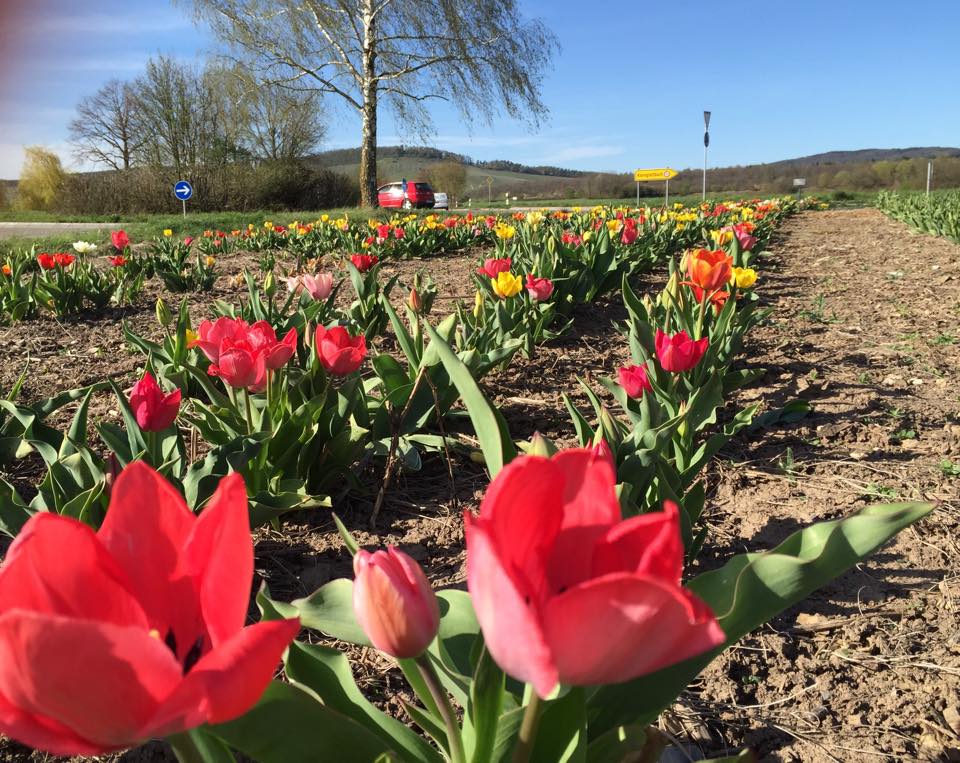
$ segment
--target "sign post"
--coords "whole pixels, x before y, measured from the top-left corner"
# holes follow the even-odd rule
[[[669,180],[677,175],[677,171],[671,168],[656,168],[652,169],[639,169],[634,171],[634,179],[637,185],[637,206],[639,209],[639,188],[641,182],[666,181],[665,196],[664,206],[667,205],[669,197]]]
[[[488,175],[485,179],[485,181],[488,187],[488,204],[492,204],[492,186],[494,182],[494,178]]]
[[[797,192],[798,199],[802,198],[802,192],[803,188],[806,184],[806,178],[795,178],[793,181],[793,185]]]
[[[705,129],[704,134],[704,160],[702,186],[702,200],[705,201],[706,195],[706,182],[707,160],[707,153],[709,145],[709,124],[711,116],[711,111],[703,111]]]
[[[183,216],[186,217],[186,201],[192,197],[193,193],[193,189],[191,183],[185,180],[179,180],[174,186],[174,193],[176,197],[181,200],[183,208]]]
[[[931,188],[932,174],[932,162],[928,161],[927,173],[926,188],[926,195],[929,196]]]

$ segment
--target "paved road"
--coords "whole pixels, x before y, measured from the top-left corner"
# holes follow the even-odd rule
[[[122,223],[95,222],[89,223],[13,222],[0,222],[0,239],[7,238],[37,238],[58,236],[77,232],[114,230],[124,227]]]

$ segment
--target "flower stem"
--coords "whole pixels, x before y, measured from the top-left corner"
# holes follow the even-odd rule
[[[190,736],[188,732],[185,732],[167,737],[167,741],[170,745],[180,763],[204,763],[204,758],[201,752]]]
[[[464,751],[461,730],[448,694],[443,688],[426,652],[425,652],[414,660],[443,718],[446,729],[451,763],[466,763],[466,757]]]
[[[531,692],[530,699],[525,709],[511,763],[526,763],[531,757],[541,715],[542,702],[536,692]]]
[[[245,410],[248,434],[252,435],[254,431],[251,398],[251,394],[249,390],[244,390],[243,394],[244,398]]]

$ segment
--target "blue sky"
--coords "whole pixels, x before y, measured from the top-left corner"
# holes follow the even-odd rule
[[[956,50],[960,16],[959,0],[932,0],[910,4],[888,0],[811,0],[801,3],[683,0],[642,3],[627,1],[520,0],[527,15],[544,18],[563,47],[544,83],[543,96],[552,113],[536,134],[506,117],[468,129],[452,108],[434,107],[436,135],[429,143],[481,159],[503,158],[525,163],[624,171],[637,167],[698,166],[702,161],[702,110],[712,110],[710,165],[728,165],[770,161],[837,149],[960,144],[960,61]],[[0,177],[17,177],[24,144],[48,144],[74,167],[66,127],[78,99],[113,77],[135,77],[149,55],[163,53],[198,62],[217,45],[204,29],[195,27],[183,7],[161,0],[0,0]],[[359,119],[331,99],[328,148],[358,145]],[[380,114],[380,144],[417,141],[401,133],[388,114]]]

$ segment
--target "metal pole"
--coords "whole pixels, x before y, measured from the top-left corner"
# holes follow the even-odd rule
[[[186,217],[186,200],[182,200],[183,214],[184,220]]]
[[[702,188],[702,199],[705,203],[706,195],[706,183],[707,161],[707,156],[708,148],[705,143],[704,150],[704,161],[703,165]]]
[[[932,162],[928,161],[927,173],[926,188],[926,195],[929,196],[931,188],[932,172]]]
[[[640,205],[640,183],[638,180],[636,183],[636,205],[638,209]]]
[[[665,199],[664,206],[666,209],[669,205],[669,179],[667,177],[665,185]]]

